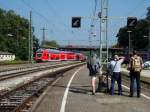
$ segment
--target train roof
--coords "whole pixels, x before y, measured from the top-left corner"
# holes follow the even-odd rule
[[[50,53],[60,53],[60,51],[55,49],[44,49],[46,50]]]
[[[60,53],[73,53],[75,52],[69,51],[60,51]]]
[[[35,52],[43,52],[45,50],[43,49],[39,49]]]
[[[39,49],[38,48],[37,53],[39,53],[45,51],[51,53],[58,53],[56,54],[61,53],[66,53],[66,54],[70,53],[74,53],[76,52],[68,51],[63,51],[55,49],[41,49],[43,48]]]
[[[9,52],[4,52],[0,51],[0,55],[15,55]]]

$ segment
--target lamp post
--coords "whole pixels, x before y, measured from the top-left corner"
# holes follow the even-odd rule
[[[150,20],[149,22],[146,18],[148,25],[148,55],[149,53],[148,58],[150,61]],[[149,14],[150,10],[150,7],[147,7],[148,12],[147,15],[148,19],[150,16],[150,12]]]
[[[148,45],[148,49],[150,49],[150,21],[149,21],[146,19],[148,23],[148,41],[149,41]],[[150,16],[150,7],[147,7],[148,12],[147,15],[148,19]]]
[[[102,61],[101,57],[102,59],[102,53],[101,55],[102,51],[102,44],[101,39],[102,41],[101,36],[101,28],[102,30],[101,25],[101,15],[102,17],[101,12],[100,13],[99,11],[98,16],[100,19],[100,34],[99,41],[100,39],[99,44],[99,54],[100,64],[100,66]]]
[[[131,32],[133,32],[129,30],[127,31],[129,34],[129,39],[128,43],[129,43],[128,49],[129,51],[128,52],[130,57],[131,47]]]
[[[148,38],[148,49],[150,49],[150,22],[149,24],[149,28],[148,31],[149,29]]]

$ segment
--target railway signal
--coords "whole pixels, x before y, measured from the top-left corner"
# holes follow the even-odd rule
[[[72,28],[80,28],[81,26],[81,17],[72,17]]]
[[[127,20],[127,27],[130,28],[135,28],[135,27],[137,24],[137,18],[135,17],[128,17]]]

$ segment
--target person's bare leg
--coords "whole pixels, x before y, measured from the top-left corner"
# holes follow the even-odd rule
[[[96,89],[95,85],[96,81],[96,77],[92,77],[92,82],[91,80],[92,88],[92,93],[95,94]]]

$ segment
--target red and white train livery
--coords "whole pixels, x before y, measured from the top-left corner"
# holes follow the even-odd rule
[[[37,51],[35,55],[35,59],[34,57],[35,61],[39,62],[42,61],[73,61],[77,60],[84,61],[86,58],[86,56],[80,53],[77,53],[69,51],[63,51],[52,49],[41,49],[37,50]]]

